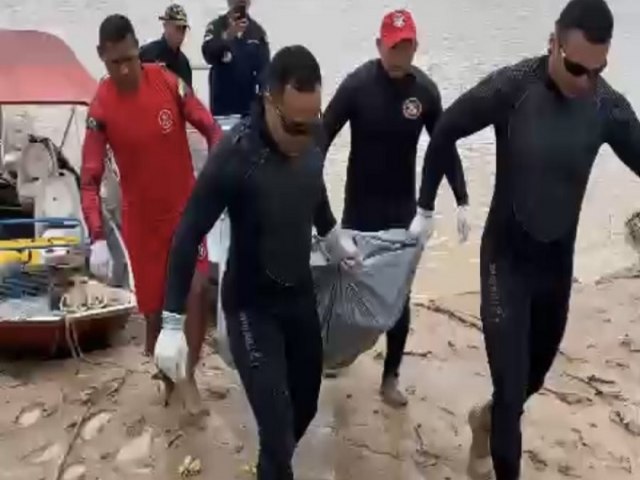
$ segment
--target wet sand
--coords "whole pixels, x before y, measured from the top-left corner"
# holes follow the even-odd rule
[[[256,459],[255,428],[236,373],[228,370],[208,346],[199,379],[205,402],[212,412],[198,424],[185,423],[176,406],[164,409],[158,385],[150,380],[153,365],[141,355],[142,330],[140,321],[133,319],[118,340],[115,348],[89,354],[86,361],[67,360],[44,363],[0,362],[0,479],[23,480],[51,479],[67,450],[65,479],[177,479],[180,464],[188,454],[201,460],[202,472],[196,479],[252,479],[248,466]],[[372,480],[463,479],[469,436],[466,420],[467,409],[488,395],[490,387],[483,344],[479,329],[477,292],[414,303],[414,320],[401,380],[412,401],[407,411],[394,411],[381,404],[377,395],[383,347],[382,342],[337,379],[324,381],[319,413],[297,452],[296,465],[300,480]],[[568,334],[545,389],[527,405],[524,427],[524,478],[546,480],[572,478],[613,480],[637,478],[640,471],[640,324],[638,279],[617,279],[590,286],[576,285]]]

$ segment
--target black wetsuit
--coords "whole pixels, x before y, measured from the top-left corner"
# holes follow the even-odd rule
[[[548,75],[547,56],[534,58],[497,70],[459,98],[442,116],[428,148],[419,204],[424,209],[433,209],[435,187],[442,177],[447,158],[444,154],[458,140],[492,125],[495,129],[497,152],[495,189],[483,236],[481,250],[481,317],[494,389],[493,398],[491,444],[493,462],[498,480],[514,480],[519,478],[521,451],[520,419],[525,401],[540,389],[556,355],[565,329],[572,282],[574,246],[583,197],[594,160],[602,144],[608,143],[620,159],[636,174],[640,175],[640,125],[629,103],[602,78],[598,79],[594,93],[586,98],[569,99],[563,96]]]
[[[379,60],[371,60],[359,67],[342,82],[323,115],[328,147],[346,123],[350,124],[351,142],[345,191],[345,204],[342,223],[345,228],[361,231],[379,231],[394,228],[408,228],[416,213],[416,157],[418,142],[423,127],[431,134],[442,112],[441,96],[436,85],[421,69],[413,67],[410,74],[399,80],[390,79]],[[409,302],[394,327],[387,335],[387,353],[383,377],[397,376],[408,334],[410,321]],[[447,152],[448,158],[446,175],[459,205],[469,203],[459,156],[454,144]]]
[[[291,461],[296,446],[316,413],[322,370],[322,340],[310,267],[311,234],[314,224],[320,236],[325,235],[337,224],[330,209],[322,172],[324,155],[316,145],[292,161],[280,153],[267,131],[261,109],[232,129],[214,150],[198,179],[174,238],[169,264],[165,311],[184,312],[191,277],[195,267],[199,243],[226,207],[231,223],[231,240],[229,257],[223,282],[222,299],[232,354],[257,422],[260,438],[258,480],[293,480]]]

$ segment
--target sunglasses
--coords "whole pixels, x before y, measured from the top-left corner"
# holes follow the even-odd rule
[[[272,104],[277,115],[278,115],[283,131],[289,135],[297,137],[310,136],[320,127],[321,115],[319,112],[316,119],[306,122],[296,121],[288,118],[276,104]]]
[[[590,79],[594,79],[601,75],[606,68],[607,67],[607,63],[599,67],[592,69],[590,69],[579,63],[569,59],[567,56],[565,51],[561,47],[560,51],[562,55],[564,66],[568,73],[576,77],[588,76]]]

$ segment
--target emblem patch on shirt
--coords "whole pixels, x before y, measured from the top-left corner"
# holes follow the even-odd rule
[[[404,117],[408,119],[413,120],[417,119],[421,115],[422,111],[422,104],[417,98],[413,97],[404,101],[402,108]]]
[[[233,56],[231,52],[227,50],[223,55],[222,58],[222,62],[225,63],[229,63],[232,61],[233,57]]]
[[[173,128],[174,121],[173,116],[170,110],[166,109],[162,109],[158,115],[158,121],[160,126],[163,133],[169,133]]]
[[[403,28],[405,25],[405,21],[406,23],[405,17],[403,13],[398,12],[394,14],[393,19],[393,26],[396,28]]]

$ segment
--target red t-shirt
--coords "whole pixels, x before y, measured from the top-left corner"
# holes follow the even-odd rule
[[[154,228],[165,219],[172,228],[184,207],[194,183],[194,174],[186,131],[186,122],[190,123],[205,137],[210,149],[221,136],[221,130],[209,112],[182,80],[160,65],[144,64],[141,83],[136,92],[120,93],[110,78],[103,79],[90,106],[87,118],[87,128],[83,149],[81,174],[83,211],[93,241],[103,237],[99,190],[104,170],[107,143],[111,147],[119,170],[122,194],[123,224],[124,230]]]

